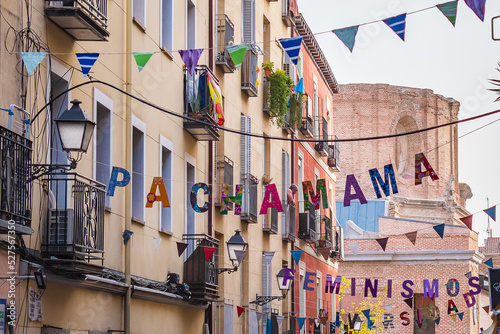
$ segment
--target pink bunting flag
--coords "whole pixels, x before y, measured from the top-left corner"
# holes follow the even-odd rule
[[[204,247],[205,257],[207,262],[209,262],[216,249],[215,247],[203,246]]]
[[[237,310],[238,318],[242,315],[245,310],[245,308],[240,306],[237,306]]]

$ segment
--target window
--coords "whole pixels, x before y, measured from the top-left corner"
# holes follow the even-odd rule
[[[172,170],[173,162],[173,143],[164,137],[160,135],[160,174],[163,179],[165,187],[171,206],[173,205],[172,202],[173,198],[172,191],[172,180],[173,174]],[[163,207],[161,204],[159,207],[160,212],[159,216],[160,218],[159,230],[165,232],[172,232],[172,211],[170,207]]]
[[[240,169],[241,181],[243,185],[242,208],[241,219],[246,220],[253,223],[257,222],[257,181],[255,177],[251,175],[251,137],[249,136],[241,135],[240,144],[241,170]],[[241,114],[241,132],[251,133],[251,118]]]
[[[196,48],[196,7],[195,0],[188,0],[187,3],[187,9],[186,32],[186,45],[187,49],[192,49]]]
[[[161,0],[161,18],[160,25],[161,23],[160,37],[161,47],[171,52],[174,50],[173,44],[173,37],[174,27],[173,20],[174,22],[173,13],[173,0]]]
[[[145,29],[146,25],[146,0],[133,0],[133,19],[138,23]]]
[[[318,82],[314,81],[313,86],[314,87],[313,92],[313,104],[312,106],[313,110],[314,130],[314,134],[315,138],[319,138],[320,137],[319,124],[319,114],[318,110],[319,106],[318,88],[317,83]]]
[[[303,157],[299,155],[298,160],[298,194],[297,192],[298,197],[299,207],[299,212],[304,212],[303,190],[302,182],[304,181],[304,174]]]
[[[255,43],[255,0],[242,0],[242,43]]]
[[[266,17],[264,15],[263,20],[263,39],[264,43],[263,46],[265,52],[264,57],[264,62],[267,62],[271,60],[271,55],[270,57],[271,51],[271,27],[270,23]]]
[[[94,179],[104,184],[108,184],[110,178],[112,162],[112,117],[113,101],[97,89],[94,87],[94,118],[96,121],[96,125],[94,135]],[[106,207],[111,208],[111,197],[106,195],[105,202]]]
[[[272,296],[271,279],[271,265],[268,261],[264,253],[262,256],[262,296]],[[269,310],[270,304],[266,304],[262,306],[262,311],[268,318],[269,314]],[[267,319],[266,317],[262,323],[263,325],[263,333],[268,333],[267,324]]]
[[[132,122],[133,126],[132,133],[132,219],[133,219],[144,224],[145,216],[145,138],[145,134],[146,128],[145,124],[136,117],[132,115]]]

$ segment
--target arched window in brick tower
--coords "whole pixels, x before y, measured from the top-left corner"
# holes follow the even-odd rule
[[[419,149],[421,149],[420,137],[417,133],[412,135],[395,137],[395,167],[401,177],[408,179],[413,178],[414,169],[414,165],[413,163],[415,154],[420,152]],[[404,133],[413,131],[418,129],[416,122],[411,116],[405,115],[399,119],[395,129],[395,133]]]

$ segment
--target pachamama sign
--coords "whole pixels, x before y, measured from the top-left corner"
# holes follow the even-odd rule
[[[392,187],[392,193],[399,193],[392,163],[384,166],[384,180],[381,176],[377,168],[368,170],[372,182],[376,198],[382,198],[382,191],[385,196],[390,196]],[[328,198],[324,179],[319,179],[314,190],[311,181],[302,181],[304,204],[304,210],[311,210],[310,203],[315,209],[319,209],[321,201],[324,209],[328,208]],[[151,208],[154,202],[162,202],[162,207],[170,207],[169,197],[162,177],[154,177],[147,197],[146,207]],[[235,196],[229,196],[229,184],[222,184],[221,197],[224,204],[219,212],[224,215],[230,210],[229,203],[235,203],[234,214],[240,216],[244,186],[240,184],[235,186]],[[429,176],[433,181],[439,179],[436,173],[422,152],[415,155],[415,185],[421,185],[423,178]],[[367,201],[353,173],[346,176],[344,206],[350,206],[351,200],[359,200],[361,204],[366,204]],[[267,214],[268,208],[276,208],[279,213],[283,211],[280,197],[275,184],[267,184],[265,188],[265,192],[260,211],[261,215]],[[115,187],[126,187],[130,182],[130,174],[126,169],[113,166],[106,196],[114,196]],[[210,187],[204,183],[197,183],[192,186],[190,194],[190,202],[192,207],[196,212],[201,213],[207,212],[211,202],[206,202],[200,207],[197,202],[198,190],[203,189],[204,195],[210,195]],[[123,179],[117,180],[121,173]],[[350,193],[353,188],[355,193]]]

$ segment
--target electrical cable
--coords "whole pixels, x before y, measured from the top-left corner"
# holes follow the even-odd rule
[[[405,136],[429,131],[448,126],[467,122],[489,116],[495,114],[500,113],[500,109],[489,112],[464,119],[441,124],[430,127],[407,132],[388,135],[356,138],[319,140],[317,139],[300,139],[284,137],[279,137],[243,132],[242,131],[223,127],[204,121],[179,114],[138,97],[123,90],[109,83],[99,80],[92,80],[71,87],[54,97],[42,107],[32,119],[32,124],[42,112],[55,100],[68,92],[89,84],[102,84],[134,99],[137,101],[170,115],[211,127],[215,129],[236,134],[258,138],[295,142],[327,142],[331,143],[342,142],[353,142],[385,139]]]

